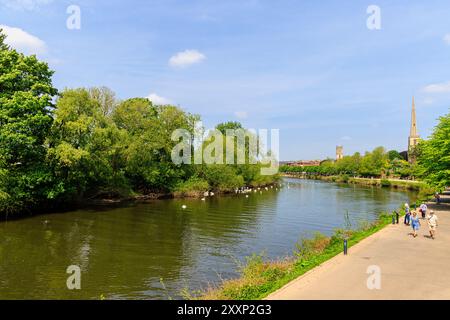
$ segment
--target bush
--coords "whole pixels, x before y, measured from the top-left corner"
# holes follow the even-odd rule
[[[198,177],[192,177],[186,181],[180,183],[175,187],[174,192],[176,195],[181,196],[199,196],[203,194],[204,192],[209,190],[209,186],[208,182]]]
[[[391,182],[389,180],[385,179],[381,179],[381,186],[384,187],[389,187],[391,186]]]
[[[242,176],[236,174],[234,168],[226,165],[206,165],[203,171],[203,174],[210,187],[215,190],[224,192],[233,190],[244,186],[244,180]]]

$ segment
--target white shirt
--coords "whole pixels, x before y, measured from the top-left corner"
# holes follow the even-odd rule
[[[435,227],[437,226],[437,222],[438,220],[437,216],[433,214],[434,215],[430,215],[427,217],[428,223],[429,225]]]

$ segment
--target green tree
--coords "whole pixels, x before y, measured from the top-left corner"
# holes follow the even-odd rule
[[[66,198],[79,200],[87,196],[113,195],[123,193],[127,188],[123,169],[125,165],[121,155],[126,137],[125,133],[117,128],[113,121],[105,116],[101,104],[95,99],[91,97],[89,90],[85,89],[72,89],[63,91],[57,102],[57,107],[55,111],[55,119],[50,139],[49,160],[55,173],[63,187]]]
[[[429,140],[420,142],[418,146],[418,155],[417,160],[420,170],[422,178],[430,184],[439,188],[443,188],[450,185],[450,114],[439,118],[439,122]]]
[[[110,89],[106,87],[94,87],[88,89],[89,94],[91,98],[95,100],[100,104],[100,108],[102,113],[104,116],[108,116],[112,114],[118,103],[116,99],[115,93]]]
[[[192,133],[194,132],[194,122],[198,117],[185,112],[177,107],[168,105],[154,107],[149,99],[135,98],[126,100],[119,104],[112,114],[112,118],[118,127],[127,131],[129,135],[128,145],[124,155],[127,160],[126,173],[135,188],[144,191],[153,191],[170,190],[176,187],[181,179],[187,178],[194,168],[184,165],[175,165],[171,159],[171,153],[176,143],[171,138],[173,131],[177,129],[185,129]]]
[[[32,207],[53,197],[54,195],[52,175],[45,163],[46,151],[45,142],[52,124],[52,100],[58,91],[53,87],[51,78],[53,74],[46,63],[40,61],[34,56],[26,56],[8,47],[5,43],[5,35],[0,31],[0,170],[2,174],[1,192],[0,211],[17,211],[27,207]]]
[[[398,151],[394,150],[390,150],[387,154],[388,159],[389,161],[393,161],[397,159],[402,160],[403,160],[403,158]]]

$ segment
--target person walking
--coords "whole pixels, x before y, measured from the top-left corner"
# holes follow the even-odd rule
[[[417,236],[417,231],[418,231],[420,227],[420,223],[419,218],[416,210],[412,211],[411,220],[411,224],[413,231],[413,237],[416,238]]]
[[[419,210],[421,213],[422,219],[425,219],[426,218],[426,214],[428,209],[426,204],[424,203],[423,202],[420,206]]]
[[[404,224],[409,226],[410,224],[410,218],[411,214],[409,204],[407,203],[405,203],[405,211]]]
[[[427,221],[431,238],[434,239],[435,239],[436,229],[438,225],[438,217],[433,213],[435,212],[431,210],[429,215],[427,217]]]
[[[436,204],[438,204],[439,205],[441,201],[439,193],[437,193],[435,194]]]

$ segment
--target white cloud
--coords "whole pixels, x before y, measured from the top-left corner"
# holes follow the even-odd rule
[[[443,37],[443,41],[448,45],[450,45],[450,33],[448,34],[447,34]]]
[[[147,96],[147,98],[155,105],[164,105],[171,104],[171,102],[169,99],[160,96],[155,93],[152,93]]]
[[[428,105],[432,105],[434,102],[435,101],[431,98],[426,98],[423,100],[423,104]]]
[[[51,4],[50,3],[54,1],[52,0],[0,0],[0,4],[8,8],[18,10],[34,10],[43,5]]]
[[[450,80],[449,82],[437,83],[428,85],[423,88],[422,91],[428,93],[445,93],[450,92]]]
[[[47,51],[47,47],[44,41],[35,36],[34,36],[19,28],[12,27],[4,25],[0,25],[0,27],[7,36],[5,41],[8,45],[17,50],[26,54],[45,54]]]
[[[173,56],[169,59],[169,65],[173,67],[185,67],[200,62],[206,58],[206,56],[200,52],[196,50],[186,50],[182,52],[179,52]]]
[[[246,119],[248,117],[248,113],[245,111],[237,111],[235,112],[234,113],[234,114],[237,118],[242,119]]]

